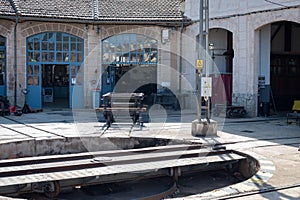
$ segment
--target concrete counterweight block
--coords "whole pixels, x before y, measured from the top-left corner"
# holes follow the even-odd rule
[[[209,124],[206,119],[200,119],[202,120],[195,119],[197,120],[192,121],[192,135],[195,136],[217,136],[217,122],[213,120],[212,121],[211,119]]]

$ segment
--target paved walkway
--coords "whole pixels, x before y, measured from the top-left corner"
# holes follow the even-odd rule
[[[202,194],[189,196],[183,199],[226,199],[229,195],[233,199],[300,199],[300,175],[299,171],[300,165],[300,151],[298,151],[300,139],[300,127],[294,123],[287,125],[285,117],[274,117],[262,118],[264,117],[233,119],[215,118],[218,123],[218,136],[200,138],[191,136],[191,122],[197,117],[195,113],[188,111],[181,113],[173,113],[167,117],[167,112],[158,110],[149,114],[150,123],[145,123],[145,127],[141,130],[136,126],[130,136],[136,136],[191,140],[204,143],[225,143],[228,149],[234,149],[252,155],[260,161],[261,169],[257,175],[246,181],[229,187]],[[34,139],[38,140],[70,137],[99,136],[104,123],[102,117],[91,110],[81,110],[77,111],[65,110],[44,110],[44,112],[27,114],[20,116],[12,116],[0,117],[0,143],[23,140]],[[102,137],[129,137],[130,123],[124,122],[120,126],[114,125],[103,134]],[[251,196],[244,196],[244,192],[251,193]],[[262,194],[257,193],[262,190],[266,192]]]

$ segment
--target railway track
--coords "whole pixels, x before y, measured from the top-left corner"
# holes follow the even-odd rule
[[[222,169],[231,166],[238,166],[239,162],[247,158],[237,152],[226,150],[210,151],[201,145],[189,145],[183,144],[181,145],[174,145],[125,150],[117,150],[81,153],[75,154],[34,157],[2,160],[0,162],[0,195],[5,195],[27,193],[35,192],[42,193],[51,198],[57,196],[61,190],[78,186],[84,186],[140,179],[167,176],[172,176],[175,182],[182,174],[192,171],[202,171],[216,169]]]
[[[9,131],[14,132],[23,136],[25,136],[31,138],[37,138],[40,133],[47,137],[52,136],[66,138],[64,135],[53,132],[36,127],[32,125],[27,124],[8,117],[2,116],[8,123],[11,126],[0,124],[0,127]]]

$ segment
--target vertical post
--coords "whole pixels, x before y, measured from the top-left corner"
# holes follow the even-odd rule
[[[209,0],[205,0],[204,10],[205,10],[205,44],[205,72],[206,72],[205,76],[208,77],[209,77],[210,70],[209,69],[209,64],[208,60],[209,56],[208,52],[209,50],[209,43],[208,39],[209,31]],[[210,101],[209,97],[205,97],[206,103],[206,118],[209,123],[210,115]]]
[[[14,68],[14,106],[17,106],[17,28],[19,20],[19,16],[17,12],[16,14],[16,20],[14,30],[14,66],[13,64]]]
[[[203,0],[200,0],[199,11],[199,44],[198,59],[200,60],[204,58],[202,58],[203,52],[202,54],[203,46],[203,10]],[[201,110],[202,110],[201,106],[202,102],[201,93],[201,83],[202,69],[197,69],[197,87],[198,105],[198,119],[200,122],[201,118]]]

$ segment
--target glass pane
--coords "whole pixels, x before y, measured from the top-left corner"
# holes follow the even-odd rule
[[[63,36],[63,41],[65,42],[69,42],[69,36]]]
[[[4,73],[0,73],[0,85],[4,85]]]
[[[71,72],[70,70],[71,76],[76,76],[76,66],[71,66]]]
[[[39,76],[35,76],[33,77],[34,79],[33,85],[39,85]]]
[[[42,42],[42,50],[47,50],[47,44],[49,43],[46,42]]]
[[[49,52],[48,55],[48,60],[49,62],[53,62],[54,60],[54,52]]]
[[[58,41],[62,41],[62,33],[56,33],[56,40]]]
[[[71,62],[76,62],[76,53],[72,52],[71,53]]]
[[[34,55],[33,57],[33,52],[28,52],[28,62],[33,62],[34,61],[33,59]]]
[[[28,50],[33,50],[33,42],[28,42]]]
[[[53,42],[49,43],[49,50],[54,51],[55,44],[53,43],[55,42],[51,43]]]
[[[5,44],[5,38],[0,36],[0,46],[4,46]]]
[[[39,76],[39,66],[34,66],[34,74],[35,76]]]
[[[83,50],[83,46],[82,43],[77,43],[77,51],[82,51]]]
[[[28,76],[27,83],[29,85],[33,85],[33,77],[32,76]]]
[[[76,51],[76,43],[71,43],[71,51]]]
[[[64,58],[63,58],[65,62],[68,62],[69,60],[69,54],[68,53],[64,53]]]
[[[45,62],[47,61],[47,52],[43,52],[42,55],[42,61]]]
[[[61,42],[57,42],[56,45],[56,50],[58,51],[62,51],[62,43]]]
[[[103,62],[109,62],[109,54],[108,53],[104,53],[103,56]]]
[[[34,54],[33,61],[36,62],[40,61],[40,53],[38,52],[34,52]]]
[[[71,37],[71,42],[76,42],[76,37]]]
[[[65,51],[69,50],[69,43],[64,42],[63,47],[64,52]]]
[[[39,42],[35,42],[34,45],[34,50],[40,50],[40,42],[38,41]]]
[[[61,52],[57,52],[56,55],[56,61],[59,62],[63,61],[62,57],[62,53]]]
[[[77,62],[82,62],[83,61],[82,57],[82,53],[78,53],[77,56]]]

